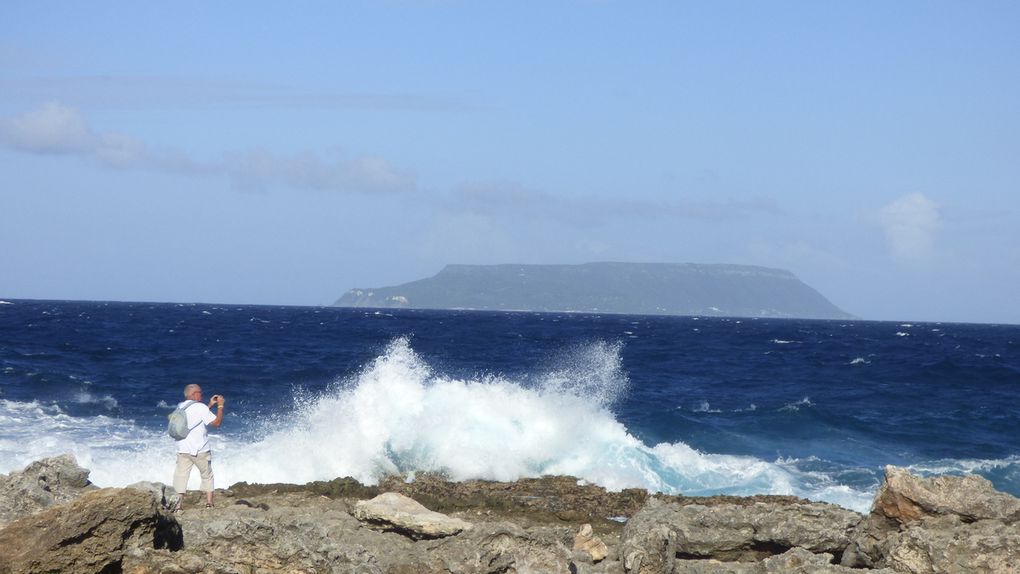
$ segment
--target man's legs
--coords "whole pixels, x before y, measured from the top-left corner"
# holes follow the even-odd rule
[[[211,453],[210,451],[200,453],[194,458],[194,463],[199,469],[201,480],[201,484],[200,489],[206,493],[206,501],[208,506],[211,506],[213,502],[213,496],[214,480],[212,468]]]
[[[177,509],[182,508],[184,495],[186,494],[188,481],[192,466],[195,464],[194,457],[184,453],[178,453],[173,480],[173,487],[177,494],[179,501],[176,506]]]

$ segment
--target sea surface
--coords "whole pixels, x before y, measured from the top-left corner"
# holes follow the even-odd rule
[[[302,483],[348,476],[370,484],[384,474],[441,471],[456,481],[477,478],[503,480],[562,473],[612,489],[631,487],[686,495],[778,493],[826,501],[867,512],[886,465],[900,465],[922,475],[977,473],[990,479],[998,489],[1020,496],[1020,325],[998,325],[366,309],[10,300],[0,302],[0,473],[9,473],[43,457],[71,452],[99,486],[123,486],[139,481],[172,482],[174,443],[165,433],[167,417],[188,383],[201,383],[206,395],[226,395],[226,417],[212,437],[218,488],[241,481]]]

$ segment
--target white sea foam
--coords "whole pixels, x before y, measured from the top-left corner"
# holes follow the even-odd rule
[[[118,403],[114,397],[107,395],[97,396],[85,390],[81,390],[74,396],[75,402],[82,404],[99,404],[108,410],[112,410],[118,407]]]
[[[803,407],[811,407],[815,405],[810,399],[810,397],[804,397],[798,401],[784,405],[780,410],[783,411],[799,411]]]
[[[750,457],[702,453],[681,442],[646,445],[628,431],[609,409],[629,384],[622,371],[619,345],[596,342],[570,349],[541,372],[519,382],[495,375],[464,380],[438,374],[411,349],[407,340],[399,339],[355,376],[316,396],[295,395],[295,409],[262,421],[260,437],[225,431],[232,425],[228,415],[224,432],[212,433],[217,484],[222,487],[239,481],[300,483],[350,476],[371,485],[386,473],[443,472],[453,480],[478,479],[508,480],[552,474],[567,474],[614,490],[631,487],[687,495],[775,493],[826,500],[864,512],[871,496],[820,477],[800,473],[794,466]],[[101,416],[82,418],[68,416],[57,407],[0,400],[0,472],[9,472],[44,457],[70,452],[91,472],[91,480],[101,486],[122,486],[143,480],[171,482],[174,444],[161,430],[147,430],[129,421]],[[797,408],[811,404],[807,397],[790,407]],[[198,487],[198,474],[192,474],[192,488]]]
[[[1003,459],[945,459],[914,464],[907,467],[911,472],[927,476],[948,474],[955,475],[985,472],[1003,468],[1020,466],[1020,456],[1013,456]]]

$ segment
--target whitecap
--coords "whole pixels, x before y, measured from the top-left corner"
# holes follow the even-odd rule
[[[720,413],[723,412],[717,409],[712,409],[708,400],[701,400],[696,406],[691,409],[692,412],[699,413]]]
[[[799,411],[803,407],[813,407],[814,403],[810,399],[809,397],[804,397],[798,401],[791,403],[785,405],[778,410],[783,411]]]

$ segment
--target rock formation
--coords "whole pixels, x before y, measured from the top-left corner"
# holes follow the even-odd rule
[[[0,532],[0,573],[153,573],[429,573],[713,574],[994,573],[1020,572],[1020,500],[992,489],[988,481],[975,476],[920,478],[892,466],[886,469],[886,480],[868,517],[833,505],[784,496],[716,497],[668,496],[637,491],[613,492],[566,477],[547,477],[507,483],[484,481],[449,482],[425,473],[411,482],[392,476],[371,487],[346,479],[297,485],[234,485],[217,493],[218,507],[208,510],[189,503],[183,513],[169,514],[166,486],[147,482],[124,489],[96,489],[70,456],[40,461],[0,479],[0,508],[10,509]],[[17,505],[14,500],[34,491],[36,503]],[[196,502],[201,493],[189,493],[189,502]]]
[[[31,463],[23,470],[0,476],[0,527],[21,516],[44,509],[53,505],[68,502],[80,495],[83,489],[94,488],[88,479],[89,471],[78,466],[73,456],[63,455]]]
[[[859,568],[888,566],[898,572],[925,573],[933,572],[987,574],[1020,571],[1020,499],[994,490],[990,482],[980,476],[919,478],[902,469],[890,466],[886,468],[885,480],[877,495],[872,511],[854,532],[848,547],[842,558],[842,564]]]
[[[128,553],[153,549],[180,550],[183,546],[183,537],[179,524],[162,511],[149,493],[131,489],[101,489],[87,492],[70,503],[54,506],[9,523],[0,532],[0,574],[10,574],[28,572],[60,572],[66,574],[85,574],[118,571]]]
[[[360,501],[355,504],[353,516],[361,521],[375,525],[386,531],[394,531],[416,540],[450,537],[473,527],[468,522],[429,510],[414,500],[399,493],[387,492],[367,501]]]

